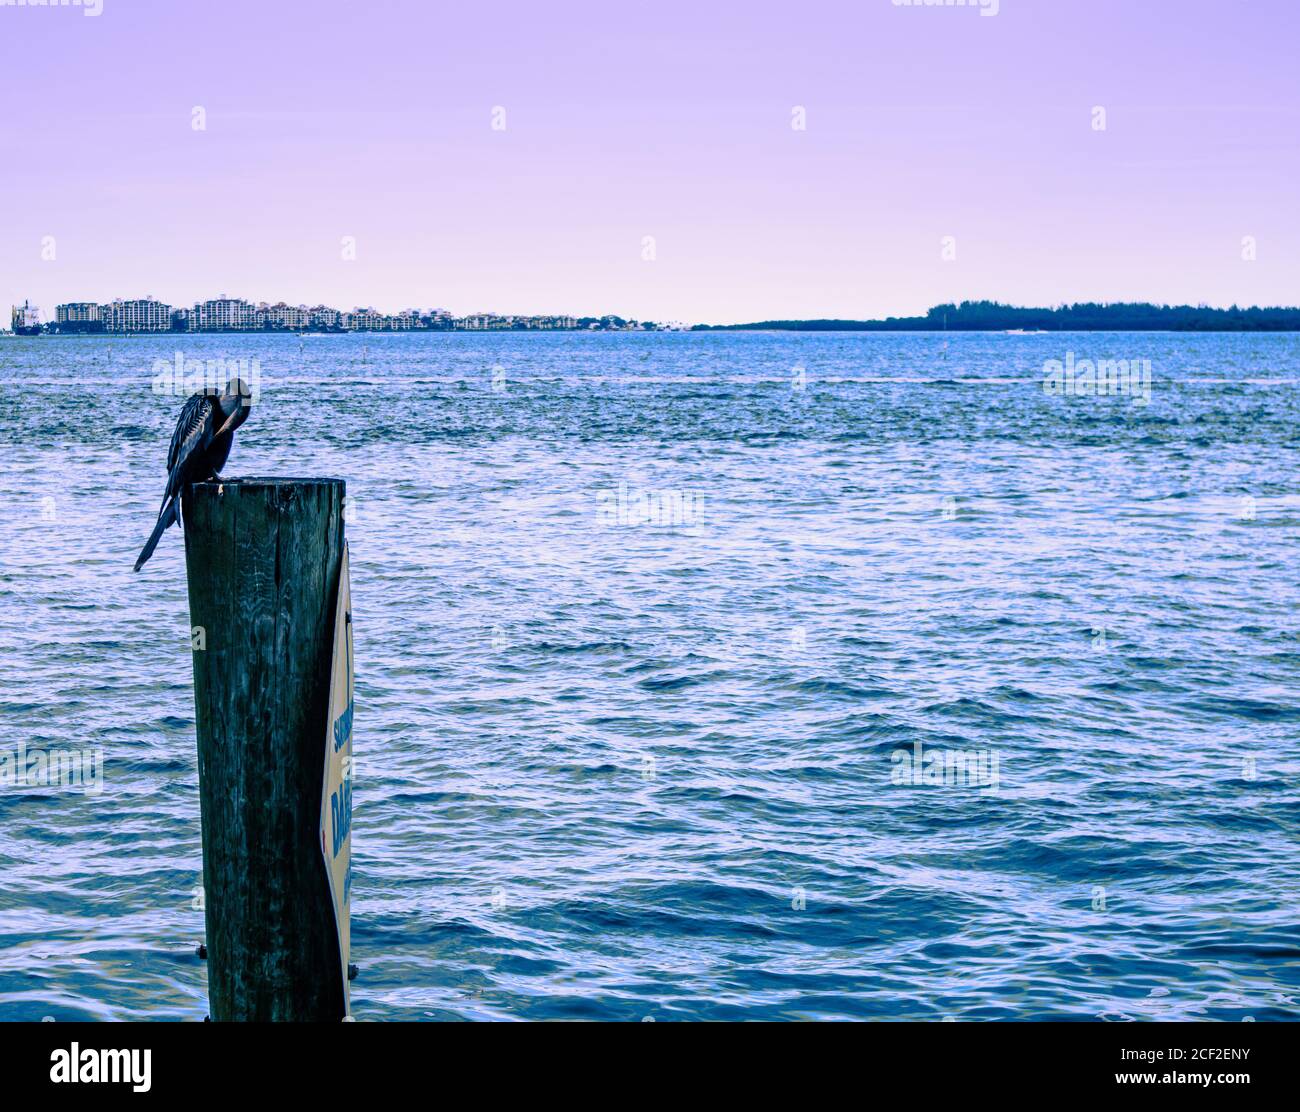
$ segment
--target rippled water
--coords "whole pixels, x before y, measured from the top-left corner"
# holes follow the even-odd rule
[[[1297,543],[1300,525],[1300,337],[1043,335],[478,335],[0,340],[0,697],[5,745],[103,751],[103,793],[20,785],[0,788],[0,1018],[201,1018],[206,1012],[201,913],[191,906],[202,868],[182,540],[173,532],[140,576],[130,569],[156,512],[176,400],[149,392],[155,358],[258,358],[263,396],[237,440],[228,475],[339,475],[348,481],[357,667],[353,1008],[359,1018],[1296,1018],[1300,1013]],[[1081,358],[1150,358],[1152,399],[1045,396],[1041,368],[1071,351]],[[917,747],[964,758],[980,775],[898,784]]]

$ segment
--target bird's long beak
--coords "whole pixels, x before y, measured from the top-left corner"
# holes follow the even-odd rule
[[[214,439],[221,436],[231,429],[243,411],[245,404],[245,400],[241,397],[239,403],[232,414],[227,418],[214,435]]]

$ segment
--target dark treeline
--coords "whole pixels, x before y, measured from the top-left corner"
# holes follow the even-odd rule
[[[779,320],[731,325],[696,325],[697,330],[886,331],[1001,331],[1018,329],[1053,331],[1176,331],[1199,332],[1265,332],[1300,331],[1300,308],[1219,308],[1183,306],[1163,306],[1146,303],[1084,303],[1052,308],[1024,308],[987,301],[968,301],[937,306],[919,317],[895,317],[872,321],[838,320]]]

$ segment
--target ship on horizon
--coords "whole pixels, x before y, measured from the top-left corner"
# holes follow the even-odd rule
[[[11,312],[11,326],[15,336],[37,336],[41,334],[41,324],[38,309],[31,306],[29,302],[25,301],[22,307],[13,306]]]

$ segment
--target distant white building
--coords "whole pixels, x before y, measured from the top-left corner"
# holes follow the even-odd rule
[[[383,329],[384,317],[372,308],[357,308],[352,311],[342,315],[342,324],[345,329],[356,331],[375,331]]]
[[[56,306],[56,319],[59,324],[83,324],[99,322],[103,319],[103,307],[97,303],[69,303]]]
[[[311,312],[305,305],[291,306],[281,302],[274,305],[259,304],[255,312],[256,327],[277,330],[301,330],[311,326]]]
[[[100,306],[101,318],[104,322],[106,331],[117,333],[160,332],[171,331],[172,307],[151,298],[133,300],[115,300],[111,303]]]
[[[466,316],[460,323],[460,327],[470,330],[488,330],[509,328],[509,318],[505,318],[489,313],[479,313]]]
[[[219,298],[196,304],[191,312],[190,323],[191,330],[204,331],[226,331],[249,330],[256,327],[256,310],[252,304],[240,299]]]

